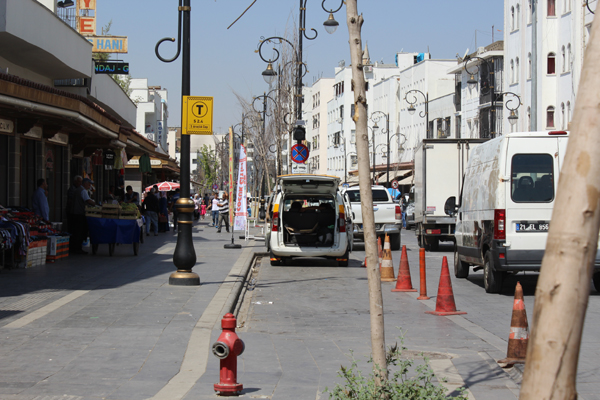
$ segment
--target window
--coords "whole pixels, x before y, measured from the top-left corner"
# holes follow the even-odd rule
[[[510,63],[510,82],[511,84],[515,82],[515,75],[514,60],[511,60]]]
[[[569,126],[569,122],[571,121],[571,104],[569,100],[567,103],[566,118],[567,116],[567,130]]]
[[[513,156],[511,163],[511,195],[513,202],[519,203],[532,202],[551,202],[554,198],[553,157],[549,154],[517,154]]]
[[[340,107],[340,112],[339,116],[341,120],[342,119],[343,121],[344,117],[344,107],[342,104]]]
[[[532,21],[532,0],[528,0],[528,7],[527,22],[529,25]]]
[[[528,53],[528,65],[527,78],[530,79],[531,79],[532,75],[532,54],[530,53]]]
[[[355,130],[351,130],[351,135],[350,142],[351,144],[355,144],[356,142],[356,132]]]
[[[520,4],[517,4],[516,7],[516,19],[515,21],[516,25],[515,29],[517,29],[517,31],[520,27]]]
[[[553,106],[549,106],[547,109],[546,116],[546,124],[547,128],[555,128],[554,117],[555,110]]]
[[[514,7],[511,7],[511,18],[510,27],[511,31],[514,31],[516,29],[515,26],[515,11]]]
[[[518,56],[515,60],[515,83],[518,83],[519,81],[519,72],[520,74],[519,65],[519,59]]]
[[[571,45],[570,42],[567,46],[566,59],[566,71],[570,71],[571,69]]]
[[[531,129],[531,109],[529,106],[527,109],[527,128],[529,132]]]
[[[561,129],[565,130],[565,104],[563,103],[561,103]]]
[[[556,70],[555,69],[555,53],[549,53],[547,59],[547,74],[551,75],[555,74]]]
[[[547,0],[547,16],[549,17],[556,16],[555,5],[555,1],[557,0]]]
[[[356,167],[357,163],[357,155],[353,155],[349,156],[351,157],[351,167]]]
[[[461,116],[459,115],[455,117],[455,126],[456,138],[461,138]]]
[[[562,72],[564,73],[566,70],[566,53],[565,46],[562,46],[561,51],[561,56]]]

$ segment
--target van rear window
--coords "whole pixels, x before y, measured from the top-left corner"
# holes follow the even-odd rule
[[[540,202],[551,202],[554,198],[554,184],[553,157],[549,154],[517,154],[513,156],[511,166],[511,197],[513,201],[517,203]]]

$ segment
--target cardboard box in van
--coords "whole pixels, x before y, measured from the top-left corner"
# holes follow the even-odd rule
[[[484,286],[487,293],[496,293],[501,291],[504,277],[507,272],[539,271],[545,250],[549,226],[551,220],[559,174],[567,148],[568,132],[562,131],[510,133],[481,144],[472,151],[465,173],[463,187],[458,206],[454,204],[456,199],[449,197],[446,207],[448,213],[456,213],[454,271],[457,278],[467,278],[471,265],[484,270]],[[596,268],[600,267],[600,252],[596,258]],[[600,276],[596,272],[594,281],[600,283]]]

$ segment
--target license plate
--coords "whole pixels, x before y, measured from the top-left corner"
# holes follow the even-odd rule
[[[516,223],[516,232],[547,232],[549,228],[549,221],[541,221],[539,222],[524,222]]]

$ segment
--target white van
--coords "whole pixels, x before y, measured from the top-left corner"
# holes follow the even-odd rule
[[[278,176],[279,190],[274,195],[270,210],[272,213],[269,230],[266,236],[266,246],[270,253],[270,260],[272,265],[280,265],[294,257],[324,257],[336,261],[339,266],[347,266],[351,249],[352,251],[353,231],[352,212],[349,205],[344,200],[339,189],[340,179],[334,176],[301,174]]]
[[[567,149],[568,131],[539,132],[510,133],[481,144],[473,150],[464,175],[464,182],[459,206],[454,197],[449,198],[445,206],[447,214],[453,214],[458,210],[455,237],[454,271],[457,278],[468,278],[470,264],[484,271],[484,286],[487,293],[501,292],[504,275],[508,272],[539,271],[544,253],[548,231],[553,209],[559,173]],[[600,290],[600,275],[597,271],[594,275],[595,288]],[[600,267],[597,255],[596,268]]]

